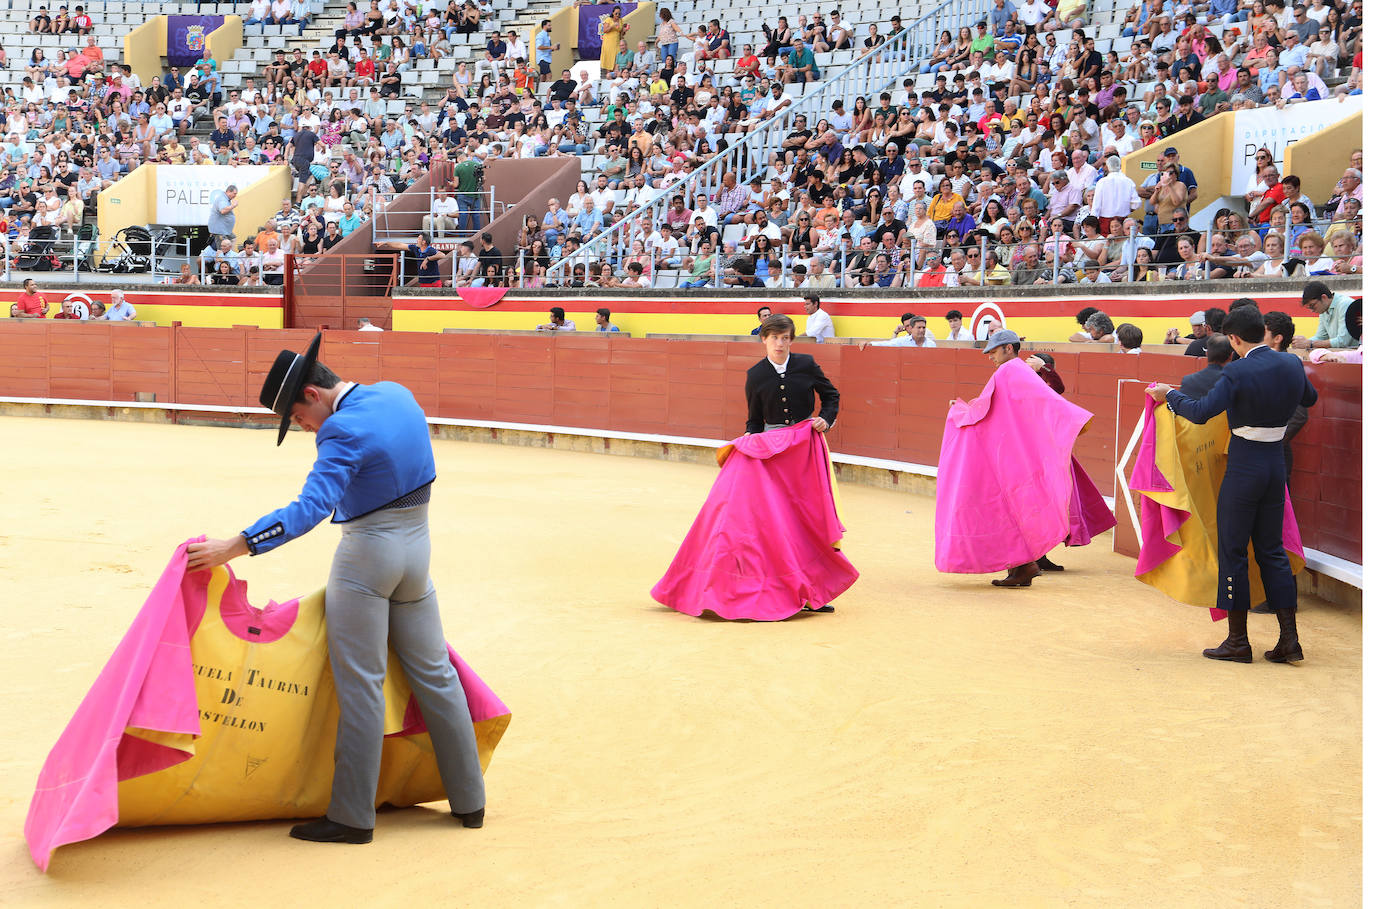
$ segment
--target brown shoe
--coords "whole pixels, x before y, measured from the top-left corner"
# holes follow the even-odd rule
[[[1247,610],[1240,606],[1228,610],[1228,637],[1217,647],[1203,650],[1203,655],[1209,659],[1249,663],[1253,662],[1253,656],[1247,633]]]
[[[1033,579],[1041,574],[1041,570],[1033,561],[1013,567],[1005,578],[995,579],[991,582],[994,586],[1003,587],[1030,587]]]
[[[1280,635],[1274,649],[1264,653],[1266,660],[1277,663],[1293,663],[1302,661],[1304,657],[1297,633],[1295,614],[1295,608],[1279,608],[1275,610],[1280,630]]]

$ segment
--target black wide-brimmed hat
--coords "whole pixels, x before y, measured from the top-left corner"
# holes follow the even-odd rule
[[[299,397],[317,360],[322,336],[318,331],[304,354],[299,354],[286,350],[280,352],[265,379],[259,398],[261,404],[281,417],[277,441],[277,445],[281,444],[290,426],[292,405]]]

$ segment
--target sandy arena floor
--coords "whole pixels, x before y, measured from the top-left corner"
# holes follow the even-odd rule
[[[659,607],[648,596],[713,481],[707,466],[496,446],[438,443],[434,570],[450,639],[514,711],[513,724],[491,763],[486,829],[466,832],[437,810],[386,812],[370,847],[317,846],[288,839],[284,822],[121,831],[59,850],[46,877],[30,863],[21,830],[38,767],[177,544],[195,534],[230,535],[295,494],[314,453],[310,438],[294,433],[279,451],[263,431],[4,418],[7,481],[0,507],[1,632],[13,647],[0,667],[4,853],[0,905],[622,906],[1359,906],[1361,898],[1361,615],[1308,598],[1298,616],[1308,661],[1297,667],[1213,663],[1198,654],[1224,637],[1224,627],[1136,582],[1107,539],[1061,556],[1070,570],[1025,590],[994,590],[986,577],[939,576],[932,566],[933,499],[844,486],[848,553],[863,575],[833,614],[763,625],[692,619]],[[321,587],[338,533],[325,527],[279,552],[234,564],[259,602]],[[1251,621],[1257,651],[1277,636],[1272,616]]]

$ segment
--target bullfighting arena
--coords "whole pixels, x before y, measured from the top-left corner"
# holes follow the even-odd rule
[[[756,625],[689,618],[654,604],[647,593],[669,562],[715,476],[712,466],[495,445],[436,442],[439,476],[432,506],[436,578],[449,640],[512,709],[513,721],[488,770],[487,827],[464,831],[439,807],[382,812],[372,846],[321,846],[288,839],[286,822],[120,830],[58,850],[48,875],[35,870],[20,832],[35,779],[47,753],[179,542],[202,533],[226,537],[295,495],[314,456],[310,438],[293,432],[279,450],[268,431],[12,417],[2,422],[9,467],[0,506],[6,659],[1,662],[5,851],[0,904],[55,906],[315,905],[504,906],[1359,906],[1361,899],[1361,629],[1359,613],[1304,596],[1298,617],[1307,661],[1299,666],[1208,662],[1198,652],[1226,634],[1202,609],[1179,605],[1134,580],[1106,534],[1089,547],[1053,555],[1070,569],[1025,589],[995,590],[984,576],[939,576],[932,565],[933,498],[847,485],[840,488],[846,550],[862,577],[831,614]],[[256,598],[301,595],[323,586],[338,532],[326,526],[277,552],[233,564]],[[1273,646],[1274,618],[1250,620],[1256,650]]]

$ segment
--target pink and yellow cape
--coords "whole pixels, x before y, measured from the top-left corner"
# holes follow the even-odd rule
[[[1141,546],[1135,574],[1139,580],[1186,604],[1211,607],[1212,620],[1224,619],[1226,611],[1215,608],[1217,589],[1217,499],[1224,473],[1231,434],[1225,413],[1200,426],[1189,422],[1146,396],[1146,418],[1137,459],[1128,486],[1140,495]],[[1304,552],[1291,502],[1286,494],[1282,541],[1295,574],[1305,565]],[[1253,607],[1264,599],[1263,585],[1252,553],[1250,561],[1250,588]]]
[[[188,573],[185,544],[178,548],[132,624],[51,751],[41,770],[24,829],[34,862],[45,871],[55,848],[97,836],[113,826],[169,825],[320,816],[329,804],[338,711],[328,659],[323,591],[259,609],[248,603],[246,585],[225,568]],[[441,799],[445,796],[425,724],[396,658],[391,655],[384,687],[387,702],[384,747],[377,803],[405,806]],[[510,720],[510,711],[450,647],[449,654],[466,694],[484,771]]]

